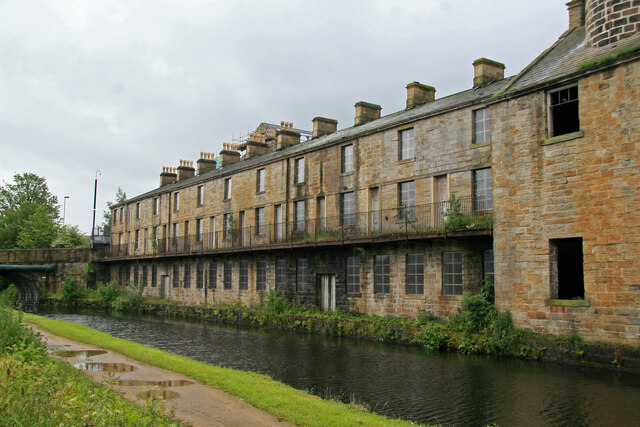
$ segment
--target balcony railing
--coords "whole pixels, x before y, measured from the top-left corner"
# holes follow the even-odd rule
[[[152,239],[120,245],[113,245],[105,251],[104,256],[111,257],[143,256],[197,253],[240,248],[261,248],[284,244],[323,242],[330,244],[335,241],[343,242],[364,239],[380,240],[404,238],[413,235],[440,233],[450,231],[491,229],[492,225],[492,210],[475,211],[471,198],[453,198],[446,202],[415,206],[401,206],[391,209],[350,214],[337,217],[327,217],[238,228],[229,228],[211,233]]]

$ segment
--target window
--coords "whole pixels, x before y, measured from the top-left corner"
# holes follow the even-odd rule
[[[136,265],[133,270],[133,281],[134,285],[137,285],[139,281],[139,267]]]
[[[295,182],[296,184],[300,184],[305,182],[305,159],[303,158],[299,158],[295,160],[295,171],[296,177]]]
[[[494,283],[494,255],[493,250],[484,250],[483,253],[483,278],[485,282]]]
[[[223,281],[223,285],[224,289],[232,289],[232,275],[233,263],[231,262],[225,262],[224,264]]]
[[[265,169],[261,169],[257,170],[257,181],[256,190],[258,193],[266,191],[265,190]]]
[[[400,215],[401,218],[411,219],[415,219],[415,191],[414,193],[415,181],[407,181],[409,182],[398,183],[398,192],[399,206],[401,206]]]
[[[127,283],[125,283],[126,279],[125,272],[125,268],[124,266],[120,266],[118,272],[118,281],[121,286],[123,286]]]
[[[233,214],[229,213],[228,214],[224,214],[224,238],[227,239],[231,239],[232,235],[232,226],[233,228],[232,219],[232,215]]]
[[[462,295],[463,291],[462,278],[463,280],[462,269],[462,252],[457,251],[455,252],[443,252],[443,287],[442,291],[443,295]]]
[[[424,254],[419,253],[417,254],[407,254],[406,259],[406,290],[407,294],[424,294]]]
[[[158,215],[159,211],[159,199],[160,198],[156,197],[152,199],[152,209],[153,215]]]
[[[342,197],[341,209],[342,225],[345,226],[353,226],[355,221],[354,220],[354,192],[350,192],[348,193],[344,193],[340,196]]]
[[[552,298],[557,299],[584,299],[583,249],[582,238],[574,238],[550,239],[550,280],[551,284]]]
[[[196,242],[202,242],[203,232],[203,220],[201,219],[196,219]]]
[[[297,271],[296,275],[297,291],[308,291],[308,259],[297,259]]]
[[[135,241],[134,246],[135,244],[135,249],[138,250],[139,248],[139,242],[140,232],[139,230],[135,230]]]
[[[232,178],[226,178],[224,182],[224,199],[226,200],[231,198],[232,194]]]
[[[173,265],[173,288],[178,288],[179,286],[179,265]]]
[[[399,131],[399,160],[411,159],[415,157],[414,152],[414,128]]]
[[[203,185],[199,185],[197,188],[197,206],[202,206],[203,204]]]
[[[353,152],[353,145],[346,145],[341,148],[342,154],[342,173],[349,173],[354,171]]]
[[[113,212],[113,221],[112,221],[114,225],[117,223],[118,214],[118,210],[116,209],[114,209]]]
[[[474,211],[484,211],[492,209],[492,172],[491,168],[486,168],[473,171],[474,199]]]
[[[347,269],[346,273],[347,293],[360,293],[360,257],[347,257]]]
[[[210,263],[209,266],[209,289],[216,289],[217,285],[217,263]]]
[[[301,231],[305,230],[305,200],[295,201],[295,231]]]
[[[180,196],[179,192],[175,192],[173,196],[174,196],[174,211],[178,211],[179,209]]]
[[[276,239],[280,240],[281,239],[283,238],[283,230],[282,213],[282,209],[281,205],[276,205],[274,208],[275,233]]]
[[[390,292],[390,255],[376,255],[374,261],[374,293],[381,294]]]
[[[578,89],[576,85],[568,87],[562,88],[548,93],[549,116],[549,125],[550,137],[553,137],[565,134],[580,131],[579,114]]]
[[[178,237],[178,223],[173,223],[172,226],[172,246],[176,246],[177,245]]]
[[[263,260],[259,260],[257,263],[256,287],[257,291],[266,290],[266,277],[267,265],[267,261]]]
[[[483,109],[473,111],[473,119],[474,131],[473,142],[476,143],[488,142],[491,141],[490,128],[490,120],[489,111],[488,107]]]
[[[256,209],[256,235],[257,235],[261,236],[265,234],[265,223],[264,208],[262,207]]]
[[[120,217],[119,221],[121,225],[123,222],[124,213],[124,209],[122,206],[120,209]]]
[[[144,287],[148,286],[148,269],[147,265],[143,265],[142,268],[142,277],[141,281]]]
[[[326,228],[326,205],[324,196],[320,196],[316,198],[316,213],[317,225],[316,225],[318,229],[322,229]]]
[[[275,282],[276,290],[286,290],[286,260],[276,260],[276,271]]]
[[[155,265],[152,266],[151,275],[151,287],[156,287],[157,285],[158,267]]]
[[[204,282],[204,264],[200,263],[198,263],[196,267],[196,288],[203,288]]]
[[[136,219],[140,219],[140,202],[137,202],[135,208],[135,217]]]
[[[240,264],[239,288],[241,290],[248,290],[249,267],[249,262],[247,261],[241,261]]]
[[[183,274],[184,272],[183,287],[186,288],[190,288],[191,278],[191,266],[190,264],[186,264],[184,265]]]

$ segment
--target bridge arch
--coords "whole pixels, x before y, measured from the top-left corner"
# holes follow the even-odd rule
[[[40,295],[40,291],[43,286],[42,282],[44,273],[44,281],[48,281],[49,272],[54,271],[55,267],[52,265],[22,265],[0,264],[0,275],[6,278],[16,285],[19,294],[17,303],[23,307],[29,309],[33,309],[37,307]]]

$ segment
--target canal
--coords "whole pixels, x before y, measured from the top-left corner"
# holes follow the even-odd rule
[[[113,335],[212,364],[267,374],[291,386],[318,394],[360,403],[377,412],[393,417],[408,419],[422,423],[437,423],[448,425],[480,426],[494,423],[501,426],[521,425],[588,426],[640,425],[640,375],[547,363],[445,353],[431,353],[418,348],[253,328],[128,314],[52,314],[47,317],[80,323]]]

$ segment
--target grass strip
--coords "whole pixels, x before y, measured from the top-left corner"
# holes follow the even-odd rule
[[[23,320],[57,335],[117,352],[142,362],[183,374],[208,385],[216,387],[243,399],[254,406],[285,420],[303,426],[325,426],[360,425],[364,426],[397,425],[415,425],[408,421],[387,418],[377,414],[365,412],[358,405],[348,404],[332,400],[325,400],[279,382],[266,375],[215,366],[122,339],[90,328],[83,325],[50,319],[26,313]]]

